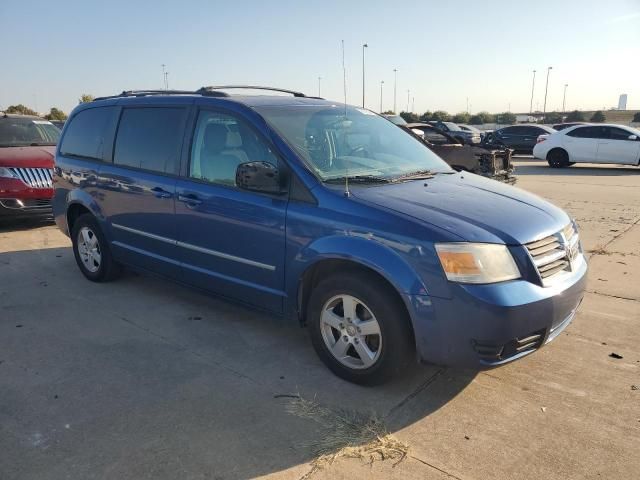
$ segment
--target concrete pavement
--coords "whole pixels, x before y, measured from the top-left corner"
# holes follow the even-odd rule
[[[306,331],[266,315],[190,291],[164,280],[129,272],[117,282],[98,285],[86,281],[76,268],[68,240],[52,226],[23,223],[0,227],[0,479],[64,478],[167,479],[304,478],[318,455],[314,448],[326,433],[321,424],[286,411],[291,395],[300,395],[330,409],[347,409],[382,418],[391,434],[409,445],[409,457],[394,467],[392,461],[368,463],[360,459],[340,458],[310,478],[497,479],[637,478],[640,471],[640,286],[640,168],[579,166],[555,171],[532,159],[518,159],[518,186],[538,194],[566,209],[578,220],[585,248],[591,253],[589,291],[573,324],[553,343],[521,361],[482,374],[418,365],[402,379],[384,387],[364,388],[341,381],[324,368],[311,349]]]

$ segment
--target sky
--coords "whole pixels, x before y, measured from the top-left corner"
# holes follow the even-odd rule
[[[331,0],[267,1],[150,1],[0,0],[0,109],[19,102],[45,113],[54,106],[68,112],[77,104],[80,94],[107,95],[131,89],[158,89],[163,87],[162,63],[167,66],[169,88],[192,90],[204,85],[251,84],[275,86],[317,95],[320,75],[322,97],[340,101],[344,98],[341,43],[344,39],[348,104],[362,104],[362,44],[368,44],[365,54],[365,107],[379,111],[382,80],[383,111],[394,107],[394,67],[397,71],[396,111],[410,109],[420,113],[429,110],[464,111],[477,112],[529,112],[533,70],[537,70],[532,108],[543,108],[546,74],[550,65],[546,111],[561,110],[564,87],[567,83],[566,110],[616,107],[620,93],[628,93],[628,109],[640,109],[640,0],[490,1],[338,1]]]

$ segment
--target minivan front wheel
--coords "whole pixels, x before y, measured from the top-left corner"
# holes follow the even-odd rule
[[[104,236],[96,219],[90,214],[83,214],[74,221],[71,235],[75,259],[81,271],[86,278],[92,281],[99,282],[108,281],[114,279],[120,272],[120,265],[113,260],[108,244]]]
[[[358,272],[346,272],[342,275],[334,275],[320,282],[314,289],[308,304],[307,319],[314,348],[322,360],[336,375],[351,382],[363,384],[380,384],[401,373],[412,357],[413,349],[406,311],[403,304],[384,282],[372,276]]]

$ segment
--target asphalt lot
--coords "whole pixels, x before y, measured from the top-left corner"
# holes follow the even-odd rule
[[[311,470],[319,448],[334,426],[290,413],[291,395],[299,395],[337,413],[344,409],[380,418],[393,436],[410,446],[408,456],[400,463],[339,457],[309,478],[524,479],[635,479],[640,471],[640,167],[583,166],[555,171],[532,159],[517,158],[518,186],[547,198],[572,214],[580,224],[582,241],[590,256],[589,291],[572,325],[550,345],[516,363],[481,373],[422,366],[414,368],[401,380],[382,387],[366,388],[345,383],[332,375],[315,356],[305,330],[242,307],[196,293],[160,279],[131,273],[112,284],[92,284],[83,278],[75,265],[69,242],[54,226],[28,222],[0,225],[0,479],[227,479],[263,477],[301,480]]]

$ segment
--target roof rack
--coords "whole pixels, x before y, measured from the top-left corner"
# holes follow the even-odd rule
[[[262,90],[278,92],[291,94],[295,97],[306,97],[305,93],[290,90],[271,87],[260,86],[250,85],[223,85],[221,86],[211,86],[203,87],[197,92],[208,92],[226,89],[243,89]]]
[[[126,97],[138,97],[158,95],[199,95],[217,97],[228,97],[228,94],[219,90],[234,89],[243,89],[262,90],[285,93],[291,94],[295,97],[307,97],[304,93],[290,90],[277,88],[251,85],[224,85],[220,86],[210,86],[202,87],[196,91],[184,90],[134,90],[124,91],[117,95],[98,97],[93,100],[95,101]]]

